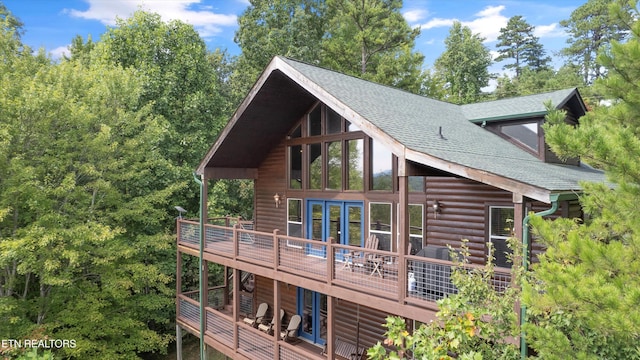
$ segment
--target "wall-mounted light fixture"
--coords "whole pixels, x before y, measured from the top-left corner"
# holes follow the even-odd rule
[[[435,200],[432,206],[434,211],[434,218],[437,218],[438,214],[440,214],[442,211],[442,207],[438,200]]]
[[[281,203],[281,197],[277,192],[273,197],[275,203],[275,207],[278,209]]]

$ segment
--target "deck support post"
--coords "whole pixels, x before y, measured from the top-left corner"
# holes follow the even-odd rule
[[[408,277],[405,256],[407,252],[409,240],[409,210],[408,201],[409,185],[408,181],[409,177],[407,171],[407,164],[405,158],[398,159],[399,204],[398,225],[399,240],[398,249],[398,302],[403,303],[406,296]]]
[[[334,296],[327,295],[327,315],[328,313],[327,326],[326,351],[327,359],[332,360],[334,359],[334,345],[335,341],[334,326],[334,313],[337,308],[335,305],[336,300]]]
[[[176,325],[176,360],[182,360],[182,330],[180,326],[181,325]]]
[[[279,281],[275,279],[273,281],[273,287],[274,297],[273,301],[274,305],[273,313],[274,325],[273,324],[274,346],[273,359],[278,360],[280,359],[278,339],[279,339],[281,326],[281,320],[279,315],[281,307],[281,298]]]

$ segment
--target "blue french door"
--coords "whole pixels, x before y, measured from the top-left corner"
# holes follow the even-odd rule
[[[325,242],[331,237],[335,239],[337,243],[345,245],[362,246],[364,238],[363,235],[364,222],[363,203],[354,201],[307,200],[307,229],[306,234],[309,239]],[[326,257],[326,246],[317,246],[311,245],[307,247],[307,254],[315,256]],[[342,260],[340,254],[338,260]]]
[[[300,332],[300,336],[316,344],[324,345],[326,343],[327,331],[327,295],[302,288],[298,288],[298,314],[301,314],[302,320]]]

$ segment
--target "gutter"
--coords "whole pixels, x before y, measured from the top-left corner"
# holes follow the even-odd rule
[[[567,200],[577,199],[577,193],[554,193],[549,196],[551,204],[551,208],[537,213],[527,215],[523,220],[523,233],[522,237],[523,253],[523,266],[524,272],[528,272],[529,262],[529,247],[530,243],[529,238],[529,222],[532,216],[546,216],[554,214],[557,210],[559,206],[559,202]],[[520,342],[521,360],[526,360],[527,356],[527,346],[525,332],[523,327],[526,323],[526,305],[521,303],[520,314],[520,321],[521,333]]]
[[[204,299],[207,299],[204,289],[202,278],[203,278],[203,259],[204,229],[204,215],[203,210],[204,188],[203,180],[199,179],[194,171],[193,175],[195,182],[199,184],[200,188],[200,197],[199,220],[199,229],[200,233],[199,240],[199,315],[200,349],[200,359],[205,359],[204,342],[204,318],[205,310]]]

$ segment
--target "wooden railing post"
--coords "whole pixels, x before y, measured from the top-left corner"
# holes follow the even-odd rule
[[[278,236],[280,231],[279,229],[274,229],[273,232],[274,252],[273,256],[273,260],[274,270],[277,270],[279,266],[280,262],[279,245],[279,240]]]
[[[234,224],[232,228],[232,241],[234,250],[233,251],[233,257],[234,261],[238,256],[239,252],[239,238],[238,234],[239,224]]]
[[[327,258],[326,264],[327,262],[327,284],[331,284],[334,278],[334,272],[335,254],[335,250],[333,245],[335,240],[332,236],[327,239],[327,248],[326,252],[327,252],[326,258]]]

